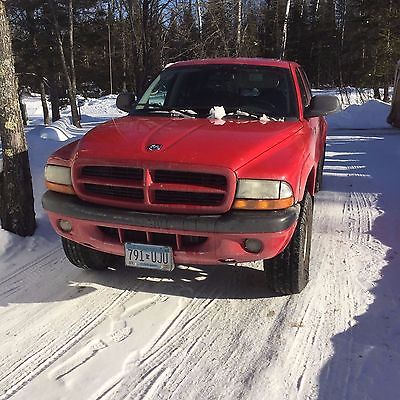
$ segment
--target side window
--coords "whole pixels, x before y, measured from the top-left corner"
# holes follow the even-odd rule
[[[309,89],[307,90],[306,86],[304,82],[303,77],[299,69],[296,69],[296,74],[300,89],[301,96],[302,100],[303,106],[306,107],[310,104],[311,98],[311,93]]]
[[[150,94],[148,100],[148,106],[153,107],[163,107],[164,105],[167,94],[167,88],[165,82],[160,81],[153,89]]]
[[[153,81],[142,96],[136,106],[135,109],[139,110],[147,108],[161,108],[165,107],[168,95],[168,93],[175,76],[175,72],[173,71],[165,70]]]

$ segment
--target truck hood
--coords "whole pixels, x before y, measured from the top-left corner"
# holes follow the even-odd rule
[[[112,120],[93,129],[81,139],[76,156],[82,160],[96,160],[97,165],[100,159],[106,164],[113,163],[131,165],[144,162],[181,163],[202,166],[215,166],[228,168],[234,171],[280,142],[297,132],[302,126],[300,121],[283,122],[261,122],[257,120],[245,120],[231,121],[207,119],[169,118],[154,116],[128,116]],[[154,146],[157,150],[149,150],[150,145],[162,145]]]

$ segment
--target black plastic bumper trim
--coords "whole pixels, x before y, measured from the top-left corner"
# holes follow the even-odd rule
[[[284,231],[296,223],[299,212],[299,204],[286,209],[274,211],[231,211],[225,214],[211,215],[198,215],[151,213],[142,212],[103,206],[85,202],[74,196],[48,191],[43,195],[42,202],[43,208],[47,211],[55,213],[68,217],[98,222],[126,225],[149,228],[218,233],[270,233]]]

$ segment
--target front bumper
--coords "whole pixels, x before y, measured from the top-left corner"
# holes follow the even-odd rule
[[[49,191],[44,194],[42,200],[43,208],[47,211],[53,227],[58,234],[71,240],[104,252],[122,256],[124,252],[123,242],[134,233],[138,237],[143,233],[144,242],[159,244],[150,240],[154,237],[163,239],[175,236],[174,255],[176,263],[193,264],[206,264],[230,261],[243,262],[269,258],[273,257],[284,249],[292,236],[296,225],[299,212],[298,204],[285,210],[271,211],[231,211],[225,214],[217,215],[196,215],[149,213],[115,208],[87,203],[74,196]],[[246,251],[243,245],[244,239],[260,239],[264,245],[262,251],[256,254]],[[60,219],[69,220],[73,228],[70,233],[62,232],[58,225]],[[204,238],[197,243],[192,243],[188,247],[186,238]],[[128,233],[125,237],[124,231]]]

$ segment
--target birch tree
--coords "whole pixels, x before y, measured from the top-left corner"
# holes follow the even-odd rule
[[[290,10],[291,4],[291,0],[287,0],[284,20],[282,32],[281,47],[281,51],[280,58],[283,59],[285,58],[286,54],[287,39],[288,33],[288,25]]]

